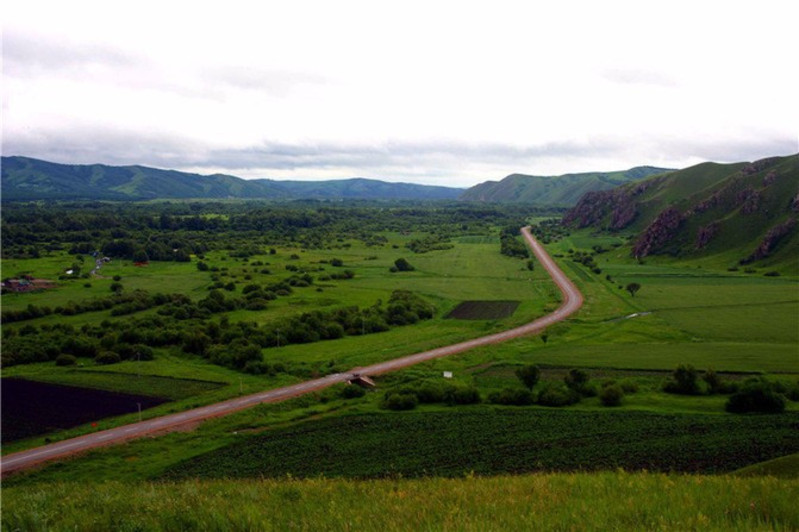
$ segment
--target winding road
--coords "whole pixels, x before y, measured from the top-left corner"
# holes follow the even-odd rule
[[[373,376],[393,371],[429,360],[459,353],[478,347],[502,342],[522,336],[536,333],[576,312],[583,305],[583,296],[530,233],[529,226],[521,230],[522,234],[538,260],[551,276],[563,295],[563,302],[557,310],[528,324],[498,333],[360,368],[344,373],[339,373],[293,385],[228,400],[214,404],[93,433],[4,456],[0,459],[0,474],[4,475],[32,467],[39,464],[99,447],[118,443],[152,434],[171,431],[212,418],[225,415],[263,403],[271,403],[285,400],[354,379],[359,375]]]

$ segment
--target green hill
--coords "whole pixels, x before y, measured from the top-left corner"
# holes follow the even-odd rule
[[[138,166],[78,165],[67,165],[24,157],[2,157],[2,196],[4,200],[81,199],[116,200],[177,199],[196,198],[230,198],[288,200],[299,199],[387,199],[442,200],[456,199],[463,189],[403,183],[393,183],[361,178],[325,181],[281,181],[265,179],[247,180],[228,175],[203,175]]]
[[[799,240],[796,220],[799,213],[799,154],[790,156],[766,158],[752,163],[721,164],[706,163],[622,186],[612,190],[586,193],[564,217],[564,224],[577,228],[589,227],[634,235],[630,252],[639,259],[649,255],[669,255],[677,257],[693,257],[717,255],[745,264],[756,263],[764,268],[795,256],[799,251]]]
[[[582,195],[590,191],[607,190],[626,183],[670,171],[669,169],[643,166],[624,171],[612,172],[596,172],[569,174],[558,176],[537,176],[518,174],[512,174],[498,182],[490,181],[475,186],[465,191],[458,199],[465,201],[523,203],[570,206],[575,204]]]

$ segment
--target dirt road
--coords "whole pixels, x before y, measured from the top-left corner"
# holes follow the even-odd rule
[[[114,444],[148,435],[171,431],[215,417],[226,415],[262,403],[278,402],[353,379],[357,375],[377,375],[393,371],[425,361],[459,353],[478,347],[501,342],[538,332],[576,312],[582,306],[583,296],[576,287],[557,266],[543,248],[531,235],[528,228],[522,228],[522,234],[538,260],[548,272],[563,295],[563,302],[557,310],[530,323],[510,330],[364,367],[285,387],[236,398],[206,406],[86,435],[5,456],[0,461],[0,471],[3,475],[29,468],[44,462],[68,456],[99,447]]]

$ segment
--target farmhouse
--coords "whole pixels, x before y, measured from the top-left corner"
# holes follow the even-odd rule
[[[29,276],[22,276],[24,277],[13,279],[8,279],[2,282],[2,290],[10,292],[29,292],[48,289],[55,287],[55,283],[52,281],[44,279],[36,279]]]

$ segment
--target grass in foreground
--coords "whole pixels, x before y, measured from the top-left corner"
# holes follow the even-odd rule
[[[360,481],[321,478],[306,480],[191,481],[176,483],[129,483],[111,482],[96,484],[56,483],[4,490],[3,530],[71,530],[94,531],[119,530],[209,530],[597,530],[791,530],[799,528],[799,508],[795,505],[799,481],[768,477],[717,477],[615,472],[595,474],[551,474],[449,479],[395,479]]]

